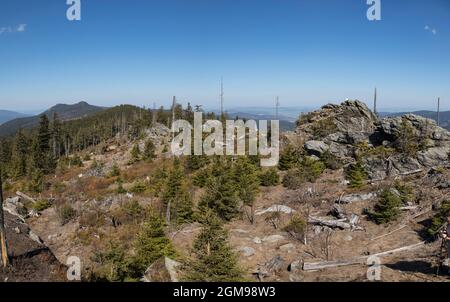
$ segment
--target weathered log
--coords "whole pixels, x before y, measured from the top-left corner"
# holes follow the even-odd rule
[[[362,256],[347,260],[326,261],[322,262],[308,263],[304,263],[303,268],[304,271],[321,270],[321,269],[334,268],[339,267],[366,263],[367,259],[370,257],[380,257],[389,255],[401,252],[411,251],[425,245],[425,241],[419,243],[408,246],[403,247],[375,254],[368,256]]]
[[[403,229],[409,225],[406,224],[386,234],[375,237],[369,240],[371,240],[372,241],[386,237],[391,235]]]
[[[343,222],[347,220],[348,219],[332,220],[326,220],[313,217],[309,217],[309,218],[308,222],[312,224],[324,226],[332,228],[349,229],[353,228],[352,227],[351,223]]]
[[[416,169],[418,170],[409,171],[401,173],[398,175],[405,176],[417,174],[423,172],[423,169]]]
[[[404,207],[400,207],[400,210],[403,211],[410,211],[418,209],[418,206],[406,206]]]
[[[29,196],[19,191],[18,192],[17,190],[16,195],[25,199],[33,203],[36,203],[36,200],[35,200]]]

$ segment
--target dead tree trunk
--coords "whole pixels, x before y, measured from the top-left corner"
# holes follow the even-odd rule
[[[9,264],[6,236],[4,221],[3,202],[3,195],[2,172],[0,168],[0,244],[1,256],[3,267],[5,267]]]

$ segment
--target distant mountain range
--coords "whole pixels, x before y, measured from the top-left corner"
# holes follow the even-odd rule
[[[10,111],[4,110],[0,110],[0,125],[14,119],[18,118],[27,117],[28,115],[22,113]]]
[[[3,110],[0,110],[0,137],[13,135],[20,129],[31,129],[39,124],[40,115],[45,114],[50,120],[56,112],[59,118],[64,121],[78,119],[95,114],[108,108],[102,107],[91,105],[85,102],[80,102],[72,105],[63,104],[59,104],[52,107],[46,111],[38,115],[31,116],[21,113]],[[227,113],[234,118],[238,117],[242,119],[252,119],[257,121],[262,120],[275,120],[274,108],[262,107],[238,107],[227,109]],[[312,110],[311,108],[295,107],[280,107],[278,118],[280,121],[280,131],[287,131],[295,129],[295,123],[302,112],[308,112]],[[437,116],[436,112],[430,111],[415,111],[413,112],[379,112],[380,117],[390,117],[401,116],[405,114],[410,113],[436,120]],[[440,126],[450,131],[450,111],[445,111],[440,113]],[[221,113],[216,110],[212,110],[219,114]]]
[[[40,115],[45,114],[50,120],[56,112],[60,120],[64,121],[82,118],[94,114],[107,108],[101,107],[91,105],[85,102],[80,102],[72,105],[63,104],[59,104],[38,115],[25,117],[16,118],[5,123],[0,126],[0,136],[7,136],[15,134],[21,128],[25,129],[29,129],[35,127],[39,124]]]

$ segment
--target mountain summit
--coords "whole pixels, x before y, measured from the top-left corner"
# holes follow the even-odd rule
[[[52,107],[39,115],[28,117],[17,118],[0,125],[0,136],[5,136],[12,135],[21,128],[27,129],[32,128],[38,125],[39,121],[39,117],[43,114],[47,115],[50,120],[55,112],[63,122],[65,120],[70,120],[82,118],[103,110],[106,108],[102,107],[96,106],[91,105],[83,101],[75,104],[58,104]]]

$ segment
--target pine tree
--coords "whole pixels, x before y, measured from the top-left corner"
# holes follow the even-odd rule
[[[370,216],[379,224],[388,223],[397,219],[400,214],[400,207],[402,203],[400,196],[387,189],[382,192],[379,202],[375,205],[375,212],[369,213],[369,217]]]
[[[54,158],[59,158],[61,150],[60,149],[61,142],[62,128],[61,130],[62,125],[57,113],[55,112],[53,115],[52,126],[51,124],[52,138],[52,142],[53,154]]]
[[[132,164],[140,161],[141,156],[141,152],[138,144],[135,144],[132,149],[131,152],[131,157],[130,164]]]
[[[238,205],[239,207],[239,200],[237,196],[237,191],[238,187],[236,185],[233,172],[228,163],[223,159],[216,160],[209,178],[206,182],[206,191],[199,204],[200,211],[205,211],[208,209],[212,209],[220,218],[228,221],[237,216],[239,212]]]
[[[282,171],[286,171],[291,169],[295,167],[296,164],[298,164],[300,155],[298,151],[291,145],[288,145],[282,152],[280,156],[278,168]]]
[[[184,277],[185,281],[209,282],[235,282],[244,281],[243,272],[238,265],[237,257],[229,245],[227,232],[224,230],[220,219],[210,212],[205,219],[206,224],[201,232],[195,240],[193,248],[194,255],[194,259],[186,263],[184,267]]]
[[[151,264],[163,256],[172,257],[176,255],[175,251],[170,241],[166,236],[164,230],[164,223],[162,219],[152,213],[147,219],[137,237],[134,246],[135,254],[133,258],[133,271],[131,274],[136,277],[140,277]]]
[[[155,149],[156,149],[152,139],[148,139],[145,144],[144,151],[142,155],[142,157],[144,160],[149,162],[156,158]]]
[[[351,166],[348,172],[349,184],[350,188],[360,188],[364,185],[365,181],[367,178],[367,174],[364,168],[361,163],[361,162],[358,161],[357,163]]]
[[[265,171],[262,171],[259,175],[261,185],[267,187],[280,185],[280,182],[279,176],[276,170],[272,168]]]
[[[27,173],[28,160],[29,150],[29,143],[21,128],[17,133],[14,139],[14,142],[12,154],[12,175],[17,178],[24,177]]]
[[[184,179],[184,172],[180,163],[178,159],[174,160],[173,168],[168,177],[163,193],[162,198],[164,206],[164,210],[166,215],[166,223],[170,223],[174,221],[177,223],[182,223],[190,221],[192,217],[193,211],[193,206],[191,197],[185,186]]]
[[[258,192],[260,183],[258,175],[258,171],[255,166],[251,163],[247,157],[240,157],[237,161],[234,166],[234,180],[237,187],[237,191],[239,198],[245,205],[249,206],[253,206],[253,203]]]
[[[33,158],[34,156],[34,164],[36,168],[40,169],[43,173],[47,174],[52,172],[56,166],[56,163],[50,149],[51,132],[49,128],[49,121],[46,115],[44,113],[40,118],[40,122],[36,139],[34,145],[35,143]]]

